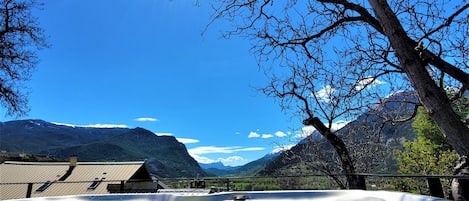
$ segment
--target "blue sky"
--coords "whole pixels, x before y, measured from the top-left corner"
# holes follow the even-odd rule
[[[268,81],[259,70],[254,56],[249,51],[250,41],[238,38],[222,39],[219,31],[227,30],[219,23],[209,28],[205,35],[200,34],[209,20],[211,10],[205,1],[196,6],[193,1],[115,0],[52,0],[44,2],[43,10],[36,12],[41,26],[45,29],[51,47],[39,52],[40,62],[30,81],[26,83],[30,90],[29,103],[31,110],[23,119],[33,118],[65,124],[87,126],[101,126],[142,127],[161,135],[173,135],[185,144],[192,156],[200,162],[222,161],[226,165],[241,165],[270,153],[280,145],[290,145],[294,143],[301,127],[299,120],[283,113],[274,100],[256,91]],[[11,117],[2,116],[0,121],[9,121]]]

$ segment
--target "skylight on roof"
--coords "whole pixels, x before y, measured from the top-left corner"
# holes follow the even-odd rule
[[[95,179],[92,183],[88,188],[88,190],[93,190],[97,188],[102,181],[104,179],[100,179],[96,178]]]
[[[38,192],[42,192],[46,190],[52,183],[51,181],[48,181],[46,182],[39,187],[36,191]]]

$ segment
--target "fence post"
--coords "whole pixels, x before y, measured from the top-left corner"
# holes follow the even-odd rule
[[[225,187],[227,187],[227,191],[230,191],[230,180],[228,179],[226,179],[227,186]]]
[[[440,179],[438,178],[427,178],[428,188],[429,186],[430,195],[436,197],[444,198],[444,195]]]
[[[364,175],[358,175],[359,184],[362,189],[362,190],[366,190],[366,179]]]
[[[156,179],[156,192],[158,192],[159,188],[159,181],[160,180]]]
[[[27,189],[26,198],[31,198],[32,191],[33,183],[28,183]]]

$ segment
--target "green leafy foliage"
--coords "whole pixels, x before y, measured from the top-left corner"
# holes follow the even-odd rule
[[[403,142],[404,150],[397,150],[393,153],[397,156],[399,168],[398,172],[402,174],[440,175],[451,175],[453,172],[453,168],[459,158],[457,154],[447,142],[445,138],[435,123],[430,118],[423,108],[419,108],[418,113],[412,125],[417,134],[417,140]],[[418,181],[409,179],[396,183],[396,188],[403,191],[407,191],[423,193],[425,184],[424,181]]]
[[[465,95],[467,96],[463,96],[454,101],[453,102],[452,106],[455,112],[460,116],[462,120],[466,122],[466,123],[469,122],[469,96]]]

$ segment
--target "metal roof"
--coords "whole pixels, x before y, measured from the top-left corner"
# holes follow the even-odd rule
[[[19,162],[7,161],[0,165],[0,200],[6,199],[23,198],[26,196],[28,183],[33,183],[31,197],[55,196],[60,195],[93,194],[104,194],[108,193],[107,189],[107,184],[118,184],[122,181],[126,181],[131,180],[133,175],[141,168],[145,168],[143,161],[133,162],[78,162],[76,166],[68,177],[63,181],[58,181],[69,169],[71,163],[65,162]],[[53,182],[42,192],[36,190],[47,181]],[[96,188],[92,189],[89,188],[95,180],[100,181]]]

